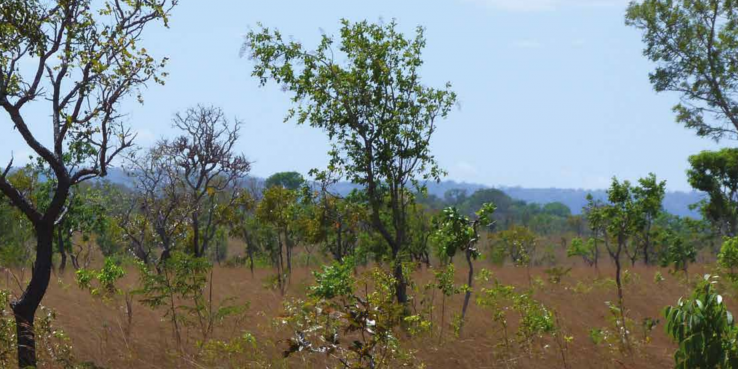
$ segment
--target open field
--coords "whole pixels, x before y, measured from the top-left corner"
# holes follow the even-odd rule
[[[667,368],[673,365],[672,354],[676,346],[667,339],[662,324],[651,331],[649,342],[645,342],[640,324],[646,317],[660,319],[663,307],[675,303],[680,296],[688,295],[690,289],[681,277],[669,275],[666,270],[636,266],[630,269],[625,289],[625,303],[629,317],[637,324],[631,333],[634,344],[629,353],[608,349],[605,344],[595,345],[589,337],[590,329],[608,326],[609,312],[604,302],[616,299],[616,288],[606,279],[615,271],[605,265],[597,273],[594,269],[578,266],[558,284],[547,282],[542,268],[532,268],[533,278],[539,277],[545,285],[537,287],[533,296],[559,315],[559,324],[574,340],[568,345],[567,362],[571,368]],[[163,319],[163,313],[134,302],[130,333],[126,335],[126,319],[124,297],[119,295],[105,302],[76,287],[72,270],[63,275],[54,277],[44,304],[57,312],[56,326],[64,330],[71,339],[75,356],[80,362],[89,362],[104,368],[174,368],[231,367],[225,360],[206,361],[195,349],[198,333],[193,327],[182,338],[186,353],[178,355],[170,324]],[[313,279],[306,267],[295,269],[285,298],[276,290],[265,288],[264,282],[271,273],[266,269],[258,269],[252,278],[247,268],[215,267],[212,273],[214,301],[235,297],[239,303],[249,303],[246,315],[215,328],[214,337],[233,337],[248,331],[257,339],[254,347],[249,347],[238,361],[244,367],[322,368],[322,355],[293,355],[288,361],[281,357],[291,333],[274,324],[275,318],[280,316],[284,299],[303,297]],[[436,332],[411,338],[405,333],[400,333],[402,346],[416,350],[416,357],[428,368],[547,368],[564,367],[561,352],[551,340],[543,339],[530,355],[514,346],[507,360],[502,360],[501,332],[492,320],[490,312],[472,303],[469,309],[466,327],[461,337],[455,337],[450,326],[445,329],[445,336],[441,340]],[[510,267],[492,267],[480,262],[476,268],[487,267],[502,283],[513,285],[521,291],[529,287],[526,269]],[[118,285],[123,292],[137,289],[136,271],[132,270]],[[451,319],[451,315],[461,310],[462,294],[448,299],[446,325]],[[433,277],[429,271],[423,269],[415,273],[414,280],[420,285]],[[666,278],[659,284],[653,279],[658,270]],[[3,278],[4,287],[13,287],[12,278]],[[462,283],[463,270],[456,270],[457,282]],[[436,321],[441,310],[439,297],[436,301]],[[692,273],[695,280],[699,270],[706,267],[695,266]],[[516,322],[511,318],[510,332],[514,332]],[[734,306],[732,298],[727,298],[728,307]],[[485,287],[485,282],[479,282],[475,289]]]

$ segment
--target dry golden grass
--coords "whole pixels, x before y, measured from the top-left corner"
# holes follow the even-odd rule
[[[122,295],[106,303],[75,286],[73,271],[69,270],[63,276],[55,275],[43,304],[57,311],[57,325],[71,337],[77,359],[106,368],[195,368],[208,367],[191,359],[198,334],[194,329],[185,334],[189,354],[183,355],[176,350],[170,324],[163,320],[163,311],[156,311],[134,302],[131,335],[126,335],[126,317]],[[668,340],[661,324],[654,329],[650,343],[636,346],[628,353],[612,352],[605,347],[593,344],[589,337],[589,329],[607,326],[608,310],[604,301],[613,301],[617,294],[613,287],[593,282],[599,278],[611,277],[615,271],[606,265],[598,271],[578,265],[559,285],[547,283],[535,292],[534,297],[559,314],[561,325],[574,339],[569,348],[568,363],[570,368],[672,368],[675,345]],[[272,322],[280,313],[285,298],[304,296],[306,288],[314,281],[307,267],[294,270],[286,297],[277,291],[265,288],[263,282],[272,272],[268,270],[257,270],[253,278],[246,268],[214,267],[213,295],[217,301],[232,296],[240,302],[251,303],[244,320],[229,323],[216,329],[214,337],[227,338],[248,330],[257,338],[258,348],[255,354],[262,366],[299,368],[306,367],[321,367],[321,358],[297,356],[285,361],[281,355],[284,345],[282,340],[290,337],[290,332],[279,330]],[[501,362],[500,334],[492,321],[490,312],[471,303],[462,338],[454,337],[450,328],[445,329],[448,334],[441,342],[438,336],[409,338],[403,337],[405,346],[417,351],[417,357],[429,368],[564,368],[560,354],[553,342],[547,342],[549,347],[531,357],[519,350],[515,351],[509,361]],[[629,270],[637,277],[625,289],[625,304],[631,318],[636,322],[636,329],[631,333],[635,339],[641,336],[640,323],[645,317],[660,318],[663,307],[676,302],[678,298],[689,294],[690,286],[662,269],[635,266]],[[524,288],[529,285],[526,270],[512,267],[495,267],[479,262],[477,268],[487,267],[504,283]],[[458,294],[447,302],[447,323],[460,310],[463,296]],[[134,290],[137,284],[136,272],[132,270],[118,285],[123,290]],[[432,273],[424,269],[417,272],[414,278],[420,285],[432,278]],[[1,287],[18,290],[17,284],[10,278],[2,278]],[[575,292],[578,282],[593,289],[587,293]],[[532,274],[545,280],[544,268],[533,268]],[[458,283],[463,283],[465,269],[460,265],[457,270]],[[666,279],[660,283],[654,282],[654,274],[660,270]],[[708,267],[692,267],[694,278]],[[727,306],[734,308],[733,299],[727,298]],[[485,285],[479,281],[475,288]]]

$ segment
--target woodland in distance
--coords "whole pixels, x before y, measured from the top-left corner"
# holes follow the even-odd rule
[[[738,328],[731,313],[738,308],[738,148],[696,152],[689,159],[688,182],[705,197],[692,206],[696,216],[679,216],[663,210],[667,184],[654,173],[632,182],[613,177],[605,198],[588,196],[581,210],[557,202],[541,204],[513,199],[501,189],[450,189],[440,196],[426,189],[447,177],[430,148],[436,130],[455,109],[458,98],[451,83],[429,87],[421,78],[426,37],[422,25],[411,33],[399,32],[398,22],[336,20],[341,31],[308,45],[279,33],[279,24],[257,25],[246,35],[240,54],[256,86],[281,86],[292,103],[284,121],[325,133],[328,165],[306,173],[280,172],[263,179],[250,174],[254,163],[236,149],[244,124],[216,105],[186,106],[169,121],[176,134],[142,148],[127,121],[124,101],[145,101],[146,85],[165,84],[167,58],[157,59],[140,45],[151,28],[165,28],[177,14],[177,0],[1,0],[0,5],[0,135],[18,135],[33,155],[27,165],[5,163],[0,170],[0,368],[738,368]],[[623,25],[641,33],[644,56],[655,65],[649,79],[656,93],[678,93],[681,102],[672,109],[676,121],[703,138],[730,143],[738,139],[738,2],[731,0],[643,0],[629,4]],[[29,128],[40,110],[46,119],[44,135]],[[109,172],[125,175],[125,183],[107,180]]]

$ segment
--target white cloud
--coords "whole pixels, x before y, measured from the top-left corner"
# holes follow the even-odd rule
[[[627,5],[630,0],[461,0],[461,1],[475,4],[491,8],[509,11],[522,12],[552,11],[564,7],[621,7]]]

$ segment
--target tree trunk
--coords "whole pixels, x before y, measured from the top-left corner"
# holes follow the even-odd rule
[[[60,225],[57,230],[58,246],[58,250],[60,254],[60,259],[61,257],[59,268],[59,273],[63,273],[66,267],[67,261],[66,245],[65,245],[62,226]]]
[[[471,295],[471,290],[473,283],[473,274],[474,272],[472,260],[472,254],[471,250],[467,249],[466,252],[466,259],[469,267],[467,287],[468,286],[465,294],[461,317],[459,332],[459,336],[461,336],[462,330],[464,325],[464,321],[466,313],[469,303]]]
[[[408,301],[407,294],[407,284],[404,277],[401,262],[395,257],[394,277],[397,281],[396,290],[396,296],[398,303],[405,305]]]
[[[20,368],[36,367],[36,348],[33,328],[35,313],[41,302],[48,287],[51,275],[54,228],[53,223],[36,225],[37,252],[31,280],[22,296],[11,304],[17,327],[18,362]]]
[[[196,257],[201,257],[200,242],[200,230],[198,217],[196,211],[192,218],[193,234],[193,255]]]

